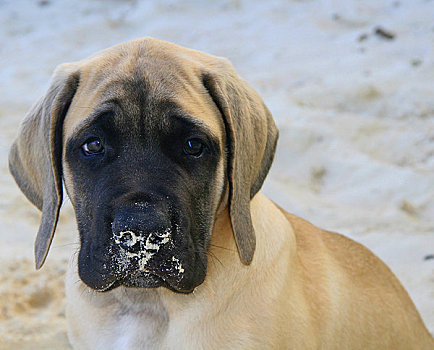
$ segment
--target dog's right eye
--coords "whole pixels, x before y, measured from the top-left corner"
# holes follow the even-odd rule
[[[82,150],[85,155],[91,155],[100,154],[104,152],[104,146],[102,141],[98,138],[92,138],[88,140],[82,145]]]

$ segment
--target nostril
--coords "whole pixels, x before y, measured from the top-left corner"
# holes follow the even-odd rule
[[[161,241],[167,241],[169,238],[171,234],[171,228],[169,227],[167,228],[165,228],[158,230],[152,232],[156,240]]]
[[[138,242],[139,240],[136,234],[132,231],[121,231],[119,232],[113,232],[114,239],[116,243],[126,250],[131,251],[133,251],[137,249],[139,245]]]

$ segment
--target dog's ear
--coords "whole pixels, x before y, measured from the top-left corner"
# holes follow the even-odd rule
[[[54,73],[47,92],[30,110],[22,123],[17,137],[11,148],[9,155],[9,168],[19,187],[26,196],[36,207],[42,211],[42,217],[35,243],[35,252],[36,268],[39,269],[44,263],[54,234],[62,201],[62,171],[61,167],[62,147],[62,137],[63,121],[78,85],[79,77],[75,64],[65,64],[58,67]]]
[[[239,77],[230,63],[224,59],[220,59],[219,64],[213,66],[211,72],[207,72],[202,75],[203,84],[213,99],[224,119],[227,140],[228,162],[227,166],[229,182],[229,211],[234,235],[241,261],[247,265],[252,262],[256,244],[256,239],[250,212],[250,201],[259,190],[270,168],[274,155],[278,136],[278,132],[271,114],[260,97],[252,87]]]

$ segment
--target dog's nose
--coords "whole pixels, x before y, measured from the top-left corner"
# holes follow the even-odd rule
[[[155,253],[161,245],[167,242],[171,233],[171,225],[169,215],[162,210],[160,210],[155,207],[134,207],[132,208],[124,208],[118,211],[115,216],[112,225],[112,231],[115,242],[123,249],[129,252],[134,253],[145,250],[151,253]]]

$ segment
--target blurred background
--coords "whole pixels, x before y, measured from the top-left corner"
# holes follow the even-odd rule
[[[33,242],[41,215],[19,191],[7,169],[7,154],[20,122],[29,108],[47,89],[51,73],[59,63],[82,59],[98,50],[136,37],[151,36],[230,59],[238,71],[260,94],[273,114],[281,133],[274,165],[263,189],[266,194],[286,209],[323,228],[338,231],[366,245],[388,264],[408,290],[430,331],[434,329],[434,0],[326,0],[322,1],[306,0],[226,0],[222,1],[176,0],[145,1],[133,0],[0,0],[0,224],[2,228],[0,238],[0,349],[68,348],[65,319],[63,276],[71,255],[77,249],[74,215],[69,202],[65,200],[55,240],[46,264],[41,271],[34,271]]]

